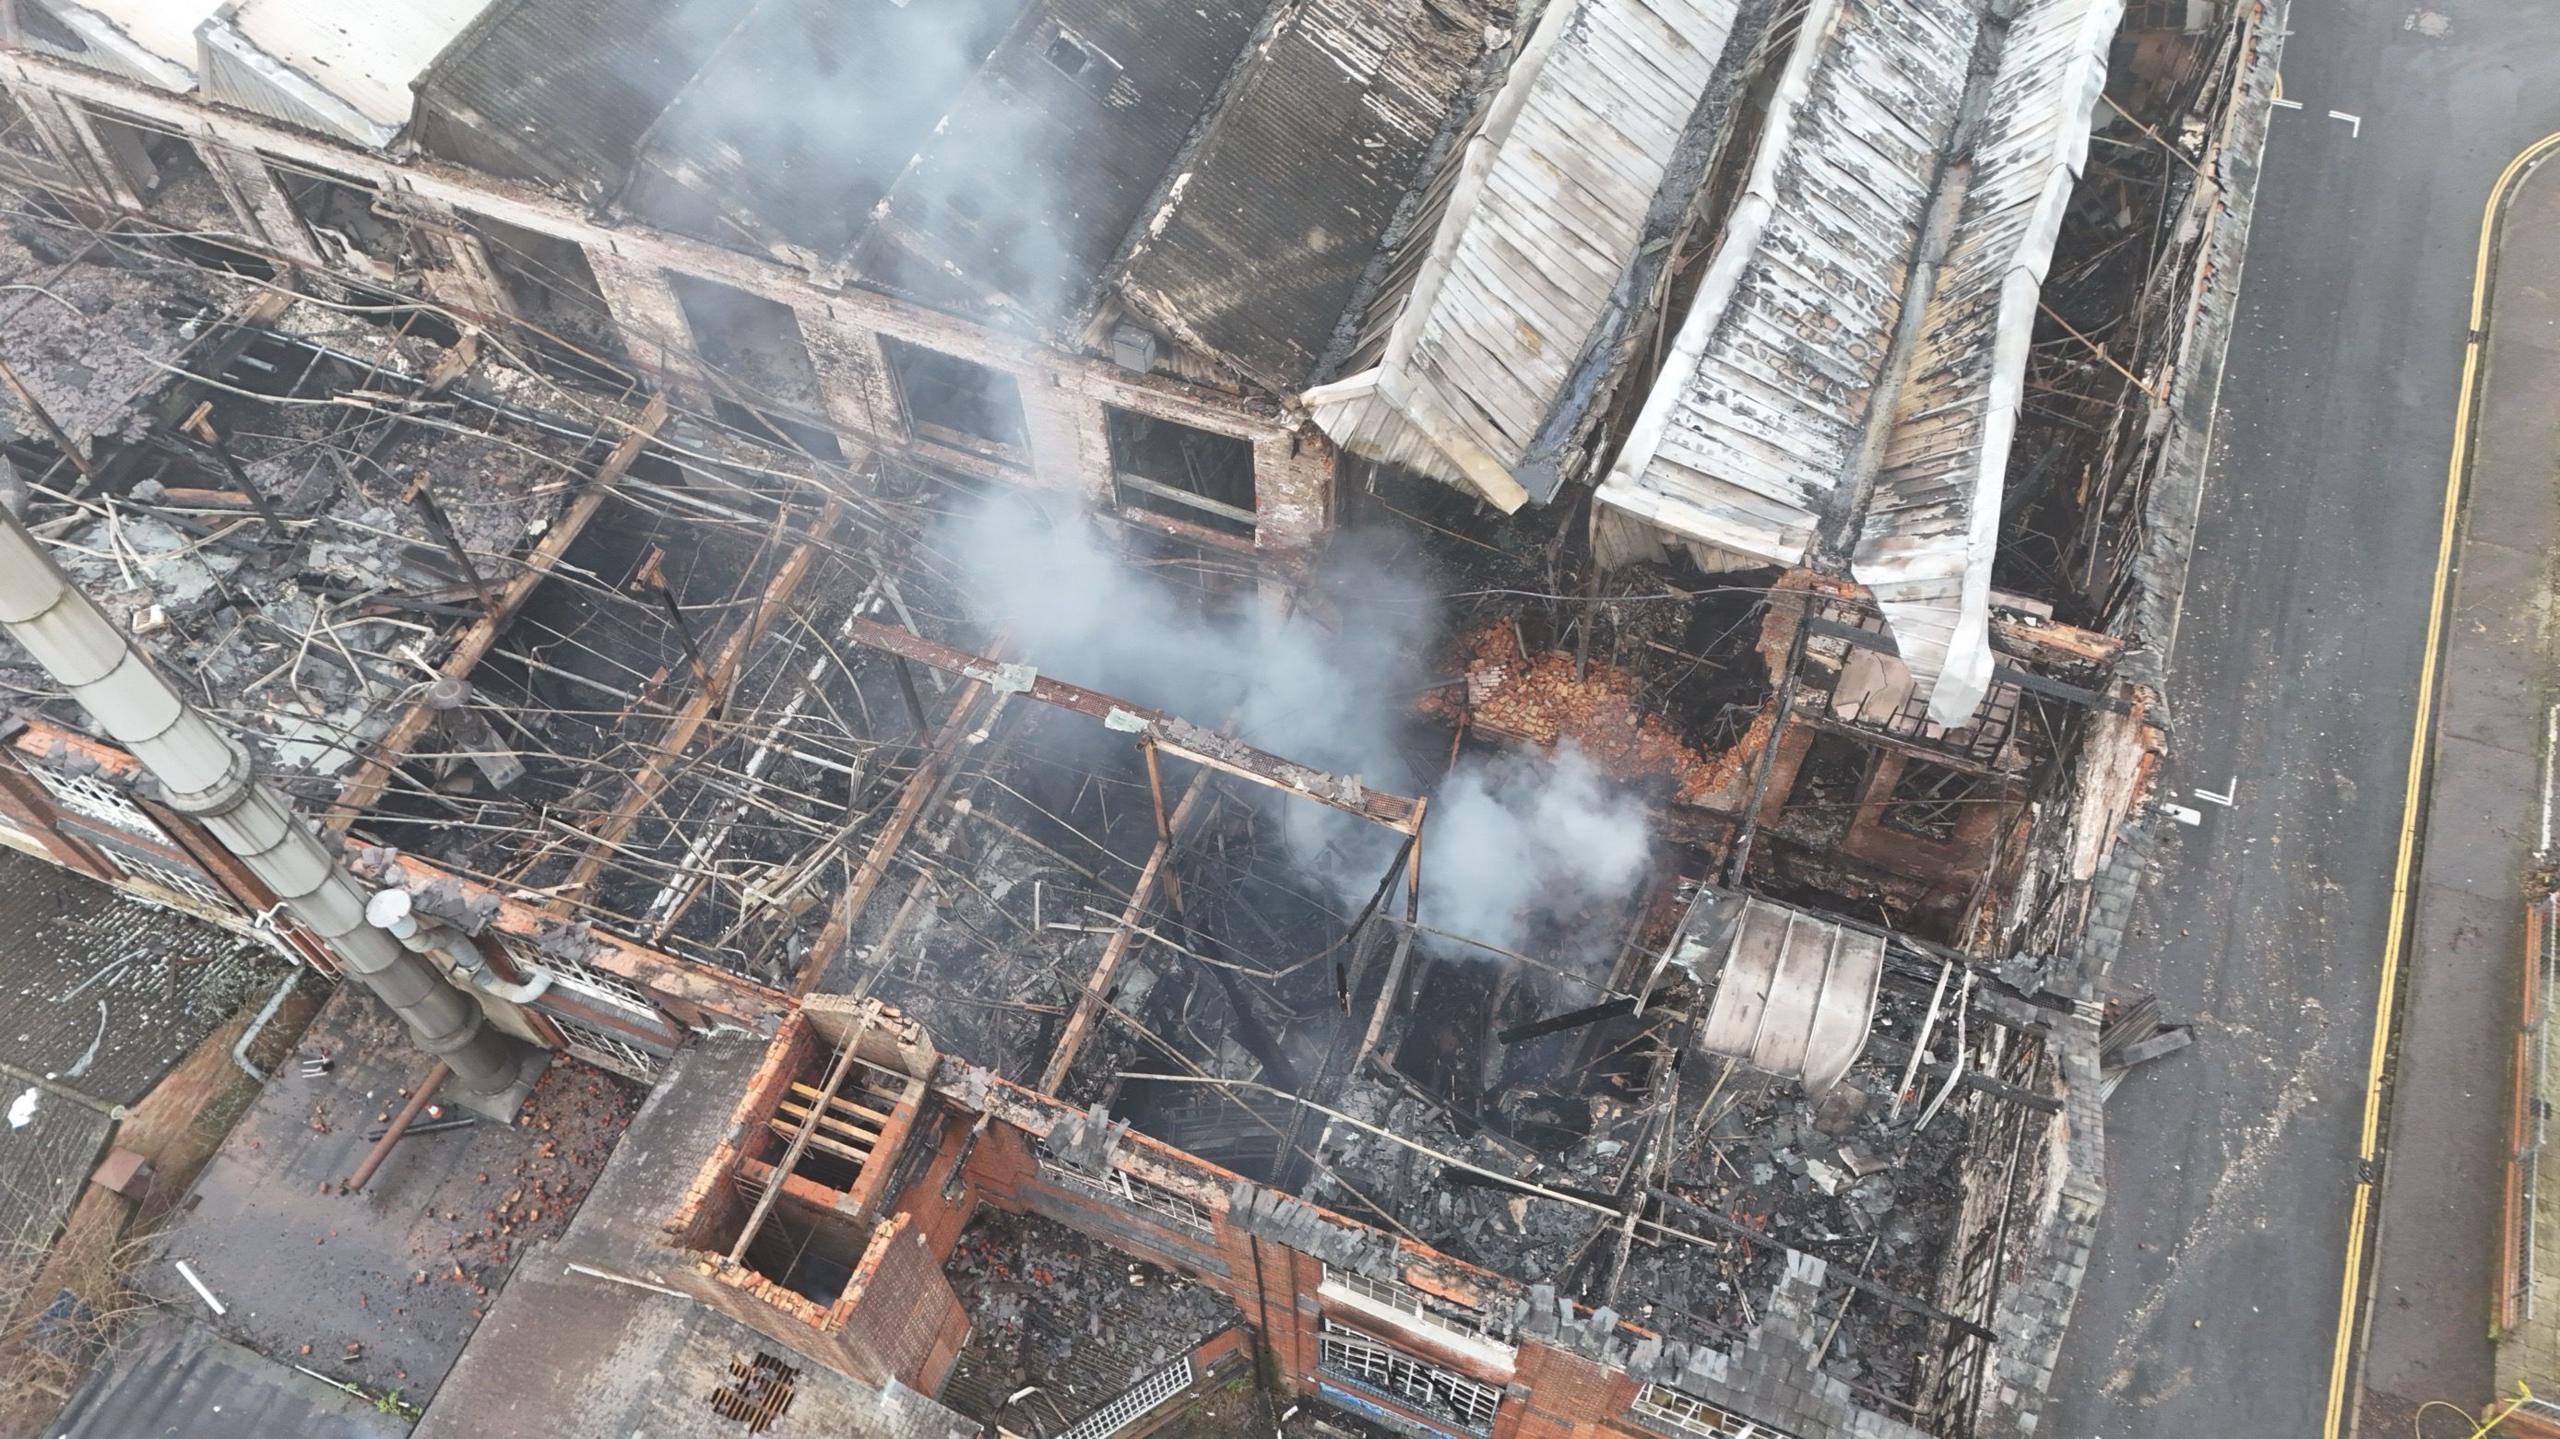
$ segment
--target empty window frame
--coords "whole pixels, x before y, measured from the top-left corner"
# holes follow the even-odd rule
[[[14,95],[0,87],[0,149],[36,160],[53,163],[54,157],[42,134]]]
[[[827,461],[842,461],[842,451],[831,432],[817,420],[826,411],[816,365],[790,305],[707,279],[671,272],[667,276],[693,338],[694,347],[712,376],[715,408],[722,421],[759,439],[802,450]]]
[[[1107,436],[1119,503],[1229,534],[1251,537],[1256,527],[1256,499],[1253,450],[1248,440],[1106,405]]]
[[[1740,1417],[1673,1388],[1650,1383],[1641,1390],[1631,1409],[1631,1416],[1646,1429],[1684,1439],[1789,1439],[1783,1432]]]
[[[1906,762],[1894,785],[1881,815],[1886,826],[1910,835],[1943,842],[1954,840],[1967,806],[1981,798],[1982,779],[1974,774],[1929,762],[1912,760]]]
[[[325,259],[343,269],[386,277],[386,271],[409,267],[417,262],[414,238],[407,228],[375,212],[376,190],[356,180],[270,159],[267,168]]]
[[[1015,458],[1028,458],[1027,428],[1019,388],[1014,378],[992,368],[885,335],[879,338],[909,420],[920,437],[962,448],[1003,453]]]
[[[1412,1356],[1328,1319],[1320,1336],[1318,1367],[1321,1372],[1348,1385],[1482,1435],[1491,1434],[1502,1390]]]
[[[627,359],[619,329],[583,246],[570,239],[523,228],[484,216],[469,213],[460,217],[464,229],[477,238],[513,312],[538,332],[548,348],[581,370],[609,379],[623,379],[617,367]]]
[[[148,202],[176,192],[193,192],[194,198],[222,211],[222,200],[201,157],[190,140],[174,132],[93,104],[82,107],[96,134],[135,193]],[[229,219],[226,209],[217,218]]]
[[[1866,789],[1873,767],[1875,750],[1853,737],[1817,730],[1797,769],[1786,805],[1789,812],[1804,811],[1820,821],[1844,820],[1853,814]]]

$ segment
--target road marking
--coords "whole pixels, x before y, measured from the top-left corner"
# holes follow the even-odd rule
[[[2333,109],[2326,112],[2330,118],[2348,121],[2352,125],[2351,138],[2360,138],[2361,117],[2349,113]]]
[[[2228,808],[2235,807],[2237,786],[2236,773],[2223,792],[2217,793],[2197,788],[2191,789],[2190,793],[2193,798]]]
[[[2272,100],[2272,104],[2276,107],[2295,110],[2300,110],[2304,108],[2301,101],[2283,99],[2279,97]]]
[[[2554,786],[2560,784],[2560,703],[2550,706],[2547,718],[2544,763],[2544,793],[2542,797],[2540,839],[2537,856],[2548,856],[2552,848],[2554,801]]]
[[[2369,1063],[2360,1142],[2322,1439],[2339,1439],[2355,1345],[2356,1319],[2371,1211],[2388,1045],[2403,956],[2417,829],[2429,756],[2437,668],[2447,619],[2446,604],[2467,467],[2474,398],[2481,367],[2490,268],[2499,214],[2517,178],[2560,144],[2560,132],[2526,146],[2501,172],[2484,204],[2453,439],[2445,489],[2426,640],[2415,711]]]

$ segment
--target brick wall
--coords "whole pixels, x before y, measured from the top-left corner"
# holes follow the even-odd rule
[[[875,1383],[894,1378],[926,1394],[937,1393],[965,1343],[971,1325],[928,1239],[906,1215],[881,1221],[847,1291],[855,1297],[843,1326],[843,1344],[880,1367]]]

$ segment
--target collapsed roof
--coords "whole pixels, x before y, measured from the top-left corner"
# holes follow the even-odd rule
[[[1977,706],[1989,682],[1988,603],[2000,497],[2042,279],[2087,148],[2089,107],[2098,98],[2121,5],[2115,0],[2030,0],[2001,37],[1983,35],[1983,15],[1964,0],[1816,0],[1780,88],[1749,181],[1666,364],[1598,497],[1607,505],[1688,542],[1712,569],[1842,559],[1874,591],[1935,720],[1956,724]],[[1977,63],[1987,37],[1998,49],[1993,68]]]

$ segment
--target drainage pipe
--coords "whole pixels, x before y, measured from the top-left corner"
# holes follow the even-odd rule
[[[437,1090],[453,1072],[446,1061],[439,1059],[415,1089],[402,1109],[392,1118],[386,1130],[369,1151],[344,1186],[346,1193],[361,1191],[416,1119],[427,1107]]]
[[[287,972],[270,998],[249,1024],[231,1051],[235,1064],[254,1080],[263,1085],[271,1081],[271,1075],[257,1068],[248,1056],[249,1050],[282,1007],[283,1003],[300,981],[301,972],[298,967]]]
[[[387,1003],[423,1047],[451,1066],[462,1103],[503,1122],[511,1121],[542,1055],[486,1023],[479,1003],[444,980],[434,966],[364,920],[366,892],[346,869],[337,850],[274,788],[255,777],[246,751],[191,704],[88,596],[73,585],[16,516],[0,509],[0,626],[84,707],[99,727],[136,757],[160,786],[162,802],[196,821],[276,895],[294,917],[329,944],[345,972]]]

